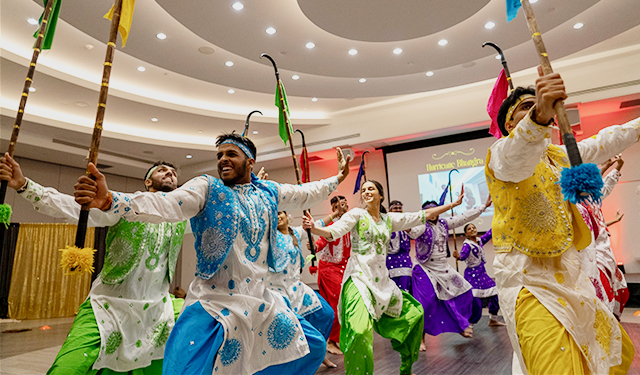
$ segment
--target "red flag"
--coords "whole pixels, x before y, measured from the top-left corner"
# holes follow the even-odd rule
[[[301,180],[303,184],[304,183],[310,182],[309,169],[308,155],[307,151],[306,146],[304,146],[300,157],[300,164],[302,171],[302,176]]]
[[[505,99],[507,98],[509,90],[509,86],[504,69],[502,69],[496,82],[493,89],[487,105],[487,112],[492,120],[489,133],[498,139],[502,137],[502,135],[497,122],[497,118],[500,107]]]

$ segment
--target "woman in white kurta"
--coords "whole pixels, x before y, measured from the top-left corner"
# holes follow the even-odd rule
[[[401,354],[400,374],[410,374],[413,362],[417,359],[423,325],[423,310],[419,303],[409,294],[400,290],[394,281],[390,279],[386,265],[387,247],[392,232],[410,229],[461,203],[462,194],[457,202],[423,211],[408,213],[386,213],[381,204],[384,198],[383,187],[376,181],[367,181],[361,187],[361,197],[367,208],[356,208],[344,214],[340,220],[325,228],[315,226],[310,216],[303,219],[304,227],[312,228],[312,232],[328,239],[340,238],[350,231],[352,240],[352,254],[344,274],[343,284],[338,309],[342,326],[340,338],[340,346],[344,353],[346,374],[373,374],[373,328],[381,335],[392,340],[392,347]],[[369,318],[362,319],[368,314]]]

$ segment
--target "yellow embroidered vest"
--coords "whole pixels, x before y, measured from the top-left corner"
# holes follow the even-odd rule
[[[560,147],[550,144],[531,177],[517,183],[498,180],[488,166],[491,156],[491,150],[489,150],[486,161],[485,174],[495,208],[492,226],[495,252],[509,252],[514,248],[527,255],[534,257],[556,257],[567,251],[573,245],[580,251],[591,243],[591,234],[575,205],[565,201],[558,183],[560,176],[560,169],[569,167],[569,161],[566,154]]]

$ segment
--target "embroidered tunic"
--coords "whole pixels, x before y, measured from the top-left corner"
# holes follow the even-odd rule
[[[489,277],[485,268],[486,263],[483,246],[486,243],[491,240],[492,234],[490,230],[480,237],[478,242],[467,239],[464,242],[460,254],[459,260],[466,262],[466,268],[464,272],[464,277],[472,286],[472,290],[474,297],[481,298],[489,297],[497,294],[497,288],[494,280]]]
[[[89,297],[100,333],[101,341],[100,353],[92,369],[107,368],[121,373],[150,366],[152,360],[164,358],[165,344],[174,325],[174,314],[169,288],[182,242],[186,222],[151,224],[130,222],[115,215],[91,209],[88,225],[98,227],[109,226],[106,242],[107,252],[102,271],[93,283]],[[62,194],[51,188],[45,188],[30,180],[26,191],[21,194],[33,204],[36,210],[53,217],[63,218],[72,222],[76,222],[81,209],[72,196]]]
[[[281,295],[267,289],[268,266],[280,271],[285,267],[276,253],[277,211],[306,209],[328,198],[338,185],[337,177],[298,186],[258,180],[253,175],[251,183],[227,187],[214,177],[203,176],[192,179],[171,193],[131,195],[113,192],[114,203],[110,211],[138,220],[151,222],[178,221],[192,217],[192,227],[196,236],[195,246],[198,257],[196,277],[189,287],[185,307],[197,302],[225,328],[225,340],[215,360],[214,374],[252,374],[269,366],[292,361],[306,355],[309,351],[305,336],[298,320]]]
[[[327,227],[331,232],[333,238],[340,238],[350,231],[352,244],[352,253],[343,276],[343,283],[350,278],[357,288],[373,320],[379,320],[383,313],[393,317],[398,317],[402,309],[402,303],[403,299],[401,291],[390,278],[386,265],[387,245],[392,232],[408,229],[426,222],[424,211],[409,213],[381,213],[381,221],[376,223],[366,209],[354,208],[346,213],[335,223]],[[337,311],[342,311],[340,299]]]
[[[291,235],[277,232],[277,240],[278,248],[283,251],[278,253],[283,257],[286,264],[285,269],[280,272],[269,272],[268,278],[269,282],[269,289],[283,295],[287,298],[295,312],[303,317],[315,312],[322,308],[322,304],[313,289],[301,281],[301,271],[304,266],[304,259],[300,247],[303,237],[308,238],[306,232],[300,227],[294,227],[293,230],[298,242],[298,246],[294,245]]]
[[[445,301],[452,299],[468,291],[473,287],[447,262],[447,250],[449,233],[449,228],[454,228],[459,227],[479,217],[486,208],[484,205],[480,207],[471,209],[461,214],[450,217],[439,219],[436,223],[428,222],[422,225],[412,229],[412,235],[417,237],[416,242],[416,257],[418,261],[417,267],[421,267],[427,275],[432,285],[438,299]]]
[[[411,247],[410,242],[411,236],[405,231],[392,232],[387,251],[388,253],[386,264],[389,271],[389,276],[393,278],[401,276],[406,276],[411,277],[413,265],[410,253]]]
[[[593,285],[586,274],[580,269],[581,257],[574,245],[559,255],[548,257],[534,257],[516,249],[495,254],[494,266],[495,276],[503,313],[512,345],[521,367],[526,372],[516,331],[515,308],[518,295],[523,288],[527,288],[567,330],[581,349],[592,373],[608,373],[610,367],[621,363],[621,347],[620,330],[616,319],[596,297]],[[510,183],[513,189],[517,183],[531,177],[540,163],[544,169],[550,169],[555,177],[559,179],[560,171],[556,164],[550,163],[545,151],[550,147],[551,128],[533,123],[528,114],[517,126],[510,136],[501,138],[492,145],[487,163],[487,177]],[[638,141],[640,134],[640,119],[636,119],[624,125],[608,127],[600,131],[595,138],[587,138],[577,144],[584,163],[601,163]],[[491,191],[495,207],[501,206],[501,198],[495,198],[500,193]],[[521,204],[518,215],[537,215],[537,212],[525,212]],[[567,215],[571,215],[572,211],[564,201],[562,208]],[[494,237],[502,236],[494,226]],[[560,186],[553,185],[559,192]],[[530,235],[529,231],[522,236]]]

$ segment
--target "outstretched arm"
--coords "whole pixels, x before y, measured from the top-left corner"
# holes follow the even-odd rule
[[[599,131],[597,135],[583,140],[577,143],[582,159],[583,163],[594,163],[599,164],[616,155],[640,140],[640,118],[636,118],[623,125],[616,125],[607,127]]]
[[[606,227],[607,227],[613,224],[620,222],[624,215],[625,214],[620,214],[620,210],[618,209],[616,213],[616,216],[614,220],[609,221],[605,223]]]
[[[338,238],[340,238],[350,231],[355,226],[359,219],[362,209],[355,208],[346,213],[337,221],[327,227],[318,227],[313,220],[313,217],[307,212],[306,216],[303,216],[303,229],[311,229],[311,233],[324,237],[329,241],[333,241]]]

